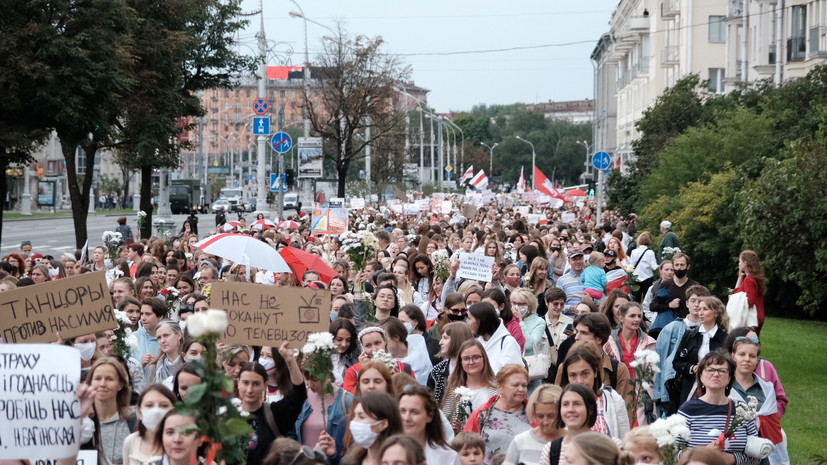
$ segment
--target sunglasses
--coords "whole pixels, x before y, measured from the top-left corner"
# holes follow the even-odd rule
[[[736,341],[744,340],[748,340],[755,344],[759,344],[760,343],[758,339],[756,338],[749,338],[744,336],[740,336],[735,338]]]
[[[299,458],[303,455],[306,459],[318,462],[325,463],[328,461],[322,452],[312,449],[307,446],[302,446],[297,452],[293,459],[289,463],[288,465],[292,465],[296,463]]]

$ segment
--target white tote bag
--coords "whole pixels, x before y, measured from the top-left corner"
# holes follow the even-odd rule
[[[756,306],[749,306],[747,294],[743,291],[730,295],[727,305],[727,314],[729,318],[729,330],[741,327],[758,327],[757,309]]]

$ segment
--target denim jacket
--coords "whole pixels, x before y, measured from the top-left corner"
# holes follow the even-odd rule
[[[327,417],[327,426],[326,430],[330,435],[335,437],[334,432],[336,432],[340,422],[346,421],[347,415],[353,400],[353,395],[349,392],[342,388],[339,388],[333,402],[327,408],[328,412]],[[287,436],[294,439],[300,443],[302,443],[301,429],[303,424],[313,412],[313,410],[308,401],[305,401],[300,414],[293,429]],[[343,445],[337,440],[336,446],[337,450],[343,450]]]

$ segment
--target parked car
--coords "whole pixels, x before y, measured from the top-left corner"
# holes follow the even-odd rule
[[[228,200],[226,199],[219,199],[212,203],[212,210],[214,213],[219,211],[221,210],[225,211],[229,211],[230,209],[230,204]]]

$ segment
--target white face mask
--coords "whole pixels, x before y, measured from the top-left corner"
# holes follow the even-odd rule
[[[408,322],[405,322],[404,325],[409,335],[410,334],[411,334],[414,328],[413,327],[412,323]]]
[[[379,424],[381,422],[378,422],[371,424],[362,423],[352,420],[349,425],[353,439],[359,445],[366,449],[370,448],[375,442],[379,434],[372,430],[372,426]]]
[[[80,356],[83,361],[90,361],[94,354],[96,347],[96,342],[90,342],[88,343],[83,343],[75,344],[74,347],[80,351]]]
[[[148,429],[146,430],[154,431],[155,429],[168,411],[169,410],[159,407],[155,407],[153,408],[145,409],[141,409],[141,423]]]
[[[584,254],[584,260],[587,264],[589,261],[590,254]]]
[[[512,307],[518,311],[519,311],[521,317],[525,317],[527,313],[528,309],[528,305],[516,305]]]
[[[258,362],[263,366],[268,374],[268,375],[272,373],[274,371],[275,367],[275,361],[271,359],[265,359],[259,358]]]

